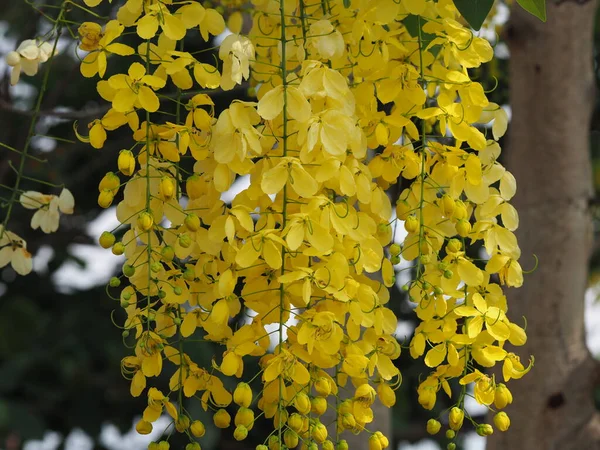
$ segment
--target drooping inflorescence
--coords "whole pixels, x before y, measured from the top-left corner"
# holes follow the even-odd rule
[[[119,6],[116,18],[104,23],[92,21],[80,25],[81,75],[97,79],[98,94],[111,105],[106,114],[90,123],[88,136],[78,136],[100,150],[115,129],[129,126],[132,146],[115,155],[116,169],[99,182],[98,204],[105,209],[115,203],[123,232],[120,241],[108,230],[100,238],[101,245],[124,257],[123,276],[110,281],[114,289],[126,281],[119,298],[126,315],[124,336],[135,339],[134,354],[122,360],[123,373],[131,379],[131,395],[149,398],[137,431],[148,434],[162,413],[170,415],[177,431],[190,435],[189,450],[198,449],[205,426],[185,411],[182,398],[197,397],[219,428],[235,427],[234,439],[245,440],[259,414],[273,421],[273,432],[261,448],[345,449],[340,431],[368,432],[370,450],[388,448],[388,438],[371,427],[375,398],[392,407],[401,374],[393,362],[402,350],[396,335],[397,319],[388,307],[397,264],[402,260],[414,263],[415,276],[405,287],[420,321],[408,351],[433,370],[418,386],[419,404],[432,410],[438,395],[452,396],[451,385],[463,386],[447,418],[451,441],[468,416],[464,404],[470,384],[476,402],[500,411],[513,400],[505,384],[481,371],[500,363],[505,383],[530,371],[505,344],[524,345],[525,330],[508,319],[506,299],[500,285],[519,287],[523,280],[516,237],[519,216],[509,202],[515,193],[516,181],[497,161],[508,118],[500,106],[489,102],[482,87],[468,73],[493,57],[491,45],[463,24],[452,0],[257,0],[250,4],[228,0],[214,7],[192,0],[128,0]],[[260,360],[262,390],[256,393],[242,380],[232,393],[223,384],[225,377],[243,378],[245,360]],[[200,338],[223,346],[212,367],[200,367],[185,352]],[[218,59],[208,64],[203,54],[213,49],[186,52],[184,39],[191,36],[209,43],[227,27],[231,30],[218,47]],[[257,102],[235,100],[217,116],[212,93],[250,87],[257,95]],[[239,176],[250,182],[228,205],[221,198]],[[501,411],[493,421],[497,430],[507,430],[511,420]],[[127,73],[115,73],[110,61],[127,57]],[[467,250],[480,240],[488,257],[478,259]],[[232,320],[244,310],[253,312],[243,326],[234,326]],[[393,241],[395,227],[403,225],[407,234],[402,244]],[[401,182],[407,186],[392,203],[388,190]],[[171,375],[168,387],[152,383],[164,371]],[[473,424],[482,436],[492,433],[491,424]],[[322,418],[327,409],[334,409],[335,428]],[[442,427],[436,418],[426,426],[433,435]],[[82,0],[91,12],[102,0]],[[123,36],[135,34],[137,44],[123,43]],[[225,408],[233,403],[238,407],[234,419]]]

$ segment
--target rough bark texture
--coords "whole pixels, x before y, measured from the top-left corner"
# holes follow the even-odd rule
[[[525,270],[534,266],[533,253],[539,257],[539,267],[533,274],[526,276],[524,287],[509,293],[510,315],[514,321],[526,315],[529,340],[526,346],[517,352],[527,361],[529,353],[535,355],[535,367],[529,375],[510,384],[514,397],[514,404],[507,409],[512,423],[508,433],[496,433],[488,440],[488,450],[584,450],[600,448],[600,419],[593,405],[593,388],[597,380],[597,365],[588,352],[584,338],[584,294],[586,289],[588,262],[592,245],[592,228],[589,204],[592,194],[591,169],[589,149],[589,128],[595,92],[592,67],[592,36],[596,2],[589,0],[548,0],[548,22],[544,24],[516,7],[506,31],[511,53],[510,66],[512,119],[506,164],[518,181],[518,193],[514,202],[522,219],[518,233],[523,256],[521,261]]]

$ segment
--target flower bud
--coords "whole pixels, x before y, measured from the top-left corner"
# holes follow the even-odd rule
[[[326,440],[322,445],[322,450],[334,450],[334,445],[332,441],[328,440]]]
[[[195,442],[191,443],[188,443],[185,448],[185,450],[201,450],[201,447],[199,443]]]
[[[460,237],[467,237],[468,235],[471,231],[471,225],[469,221],[461,219],[457,222],[456,226],[456,230]]]
[[[450,195],[446,194],[442,196],[441,201],[441,206],[443,214],[447,217],[451,217],[455,209],[456,205],[454,200]]]
[[[170,262],[174,259],[175,255],[174,248],[168,245],[161,249],[161,255],[162,259],[166,262]]]
[[[184,415],[180,415],[177,419],[175,423],[176,430],[181,433],[185,432],[190,426],[190,420],[188,416]]]
[[[158,443],[158,447],[157,450],[169,450],[170,446],[169,442],[163,440]]]
[[[493,429],[491,425],[489,424],[480,424],[476,426],[476,431],[478,435],[485,437],[493,434]]]
[[[374,434],[369,437],[368,444],[368,449],[371,450],[382,450],[382,446],[380,441],[377,436]]]
[[[111,190],[105,189],[99,193],[98,200],[98,205],[103,208],[107,208],[110,207],[114,198],[114,195]]]
[[[504,383],[499,383],[496,387],[494,399],[494,405],[499,409],[504,409],[507,405],[512,403],[513,399],[512,393],[509,390]]]
[[[454,439],[456,435],[456,432],[453,430],[449,430],[451,429],[447,430],[445,434],[447,439]]]
[[[374,434],[379,440],[381,444],[382,449],[384,449],[388,447],[389,445],[389,441],[387,437],[380,431],[376,431]]]
[[[130,277],[132,277],[135,273],[135,267],[131,265],[127,264],[124,264],[122,270],[124,275],[129,278]]]
[[[193,200],[198,198],[202,195],[203,191],[203,183],[199,175],[195,174],[191,176],[186,180],[186,192],[189,198]]]
[[[190,430],[194,437],[200,438],[204,436],[206,430],[204,425],[201,421],[197,420],[196,420],[194,421],[193,421],[190,427]]]
[[[298,432],[302,429],[303,423],[304,422],[302,416],[301,417],[298,413],[294,413],[292,414],[291,414],[288,420],[287,424],[289,428],[297,432]]]
[[[116,174],[112,172],[108,172],[101,180],[99,184],[99,191],[108,190],[112,191],[113,195],[117,193],[121,183],[119,178]]]
[[[109,285],[112,287],[119,287],[121,283],[120,279],[116,277],[111,277],[110,282],[109,280]]]
[[[448,252],[455,253],[459,252],[462,248],[462,243],[457,239],[450,239],[447,244],[446,248]]]
[[[192,213],[187,215],[184,221],[184,223],[188,229],[192,232],[193,232],[197,231],[200,227],[200,220],[199,218],[196,214]]]
[[[148,211],[144,211],[138,215],[137,220],[137,225],[140,230],[144,232],[146,232],[150,230],[154,224],[154,220],[152,214],[151,215]]]
[[[293,401],[293,405],[298,411],[301,415],[306,415],[310,412],[311,408],[311,403],[309,398],[307,394],[303,392],[298,393]]]
[[[274,435],[269,436],[268,445],[269,450],[280,450],[281,447],[278,436]]]
[[[325,377],[320,377],[315,381],[314,385],[315,391],[316,389],[317,394],[323,397],[327,397],[331,392],[331,386],[329,380]]]
[[[239,382],[233,394],[233,399],[236,404],[243,407],[247,408],[251,405],[253,395],[251,387],[246,382]]]
[[[497,429],[502,432],[507,431],[510,426],[510,419],[508,415],[504,412],[498,412],[494,417],[494,423]]]
[[[122,242],[118,242],[114,244],[112,248],[112,252],[113,254],[118,256],[123,254],[125,250],[125,247],[123,243]]]
[[[449,443],[446,448],[448,449],[446,450],[455,450],[456,448],[456,444],[454,443]]]
[[[400,263],[400,257],[398,256],[392,256],[390,259],[390,261],[392,265],[396,265]]]
[[[144,435],[150,434],[151,433],[153,428],[152,424],[146,421],[142,420],[140,420],[136,425],[136,430],[139,434]]]
[[[159,190],[160,194],[164,200],[170,200],[175,194],[175,186],[171,178],[172,177],[164,176],[160,179]]]
[[[130,150],[121,150],[119,154],[117,163],[119,171],[126,176],[130,176],[134,173],[135,169],[135,158],[133,154]]]
[[[252,429],[254,422],[254,411],[246,407],[240,407],[235,416],[234,422],[236,426],[242,425],[248,429]]]
[[[183,248],[188,248],[191,246],[192,242],[192,238],[186,233],[181,233],[178,238],[179,245]]]
[[[401,220],[405,220],[406,218],[413,208],[410,206],[406,200],[400,200],[397,202],[396,209],[397,217]]]
[[[196,278],[194,269],[188,268],[183,272],[183,279],[187,281],[194,281],[195,277]]]
[[[351,400],[347,399],[343,401],[339,404],[338,411],[339,414],[350,413],[353,411],[353,405]]]
[[[337,445],[336,448],[336,450],[349,450],[349,448],[348,444],[346,440],[340,440]]]
[[[415,215],[411,215],[406,218],[406,219],[404,223],[404,227],[407,232],[412,233],[416,232],[419,226],[419,222]]]
[[[113,246],[113,243],[114,245],[116,239],[113,233],[106,231],[104,231],[101,235],[99,239],[99,243],[102,248],[107,249]]]
[[[229,413],[224,409],[220,409],[214,414],[213,419],[215,426],[216,426],[223,429],[229,427],[231,422],[231,417]]]
[[[344,413],[341,417],[341,423],[343,428],[349,430],[353,429],[356,425],[356,421],[354,415],[350,413]]]
[[[434,419],[429,419],[427,423],[427,427],[426,428],[428,433],[432,435],[436,434],[440,431],[441,427],[441,423],[438,421]]]
[[[289,428],[285,430],[283,437],[285,445],[289,448],[293,448],[297,447],[299,440],[299,438],[297,432]]]
[[[311,401],[311,412],[317,416],[324,414],[327,409],[327,400],[323,397],[314,397]]]
[[[241,425],[237,426],[233,434],[234,438],[238,441],[241,441],[245,439],[248,435],[248,430],[245,426]]]
[[[391,256],[398,256],[401,252],[401,248],[399,244],[395,244],[395,243],[389,247],[389,251]]]
[[[256,446],[255,450],[268,450],[268,447],[265,445],[261,444]]]
[[[464,411],[458,407],[454,407],[450,410],[449,417],[449,426],[452,430],[457,431],[462,427],[464,418]]]
[[[467,214],[468,214],[466,206],[461,200],[457,200],[455,203],[455,208],[453,216],[456,220],[463,220],[467,218]]]
[[[327,429],[324,424],[323,425],[320,421],[315,423],[316,424],[312,427],[311,434],[312,438],[318,443],[321,444],[327,439],[327,435],[328,435]]]
[[[13,67],[21,63],[21,58],[18,52],[14,51],[12,51],[7,54],[5,58],[7,65]]]

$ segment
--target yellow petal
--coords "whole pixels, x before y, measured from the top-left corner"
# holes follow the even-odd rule
[[[446,357],[447,352],[447,348],[445,343],[441,343],[430,349],[427,353],[424,360],[425,364],[429,367],[436,367],[440,365]]]
[[[287,96],[286,98],[287,104],[287,114],[292,118],[303,123],[308,122],[311,116],[311,108],[310,104],[304,95],[300,91],[298,88],[292,87],[288,87],[286,92]]]
[[[146,86],[140,86],[138,94],[138,98],[143,109],[149,112],[155,112],[160,108],[160,103],[158,98],[152,89]]]
[[[284,86],[280,85],[266,93],[259,101],[257,111],[260,116],[266,120],[272,120],[282,112],[284,104],[283,87]]]

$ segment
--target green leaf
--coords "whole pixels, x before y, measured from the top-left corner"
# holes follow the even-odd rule
[[[495,0],[453,0],[457,9],[464,18],[473,29],[479,30],[489,13]],[[530,1],[532,0],[525,0]]]
[[[532,14],[536,17],[540,19],[541,21],[546,22],[546,0],[517,0],[518,4],[524,9]]]

